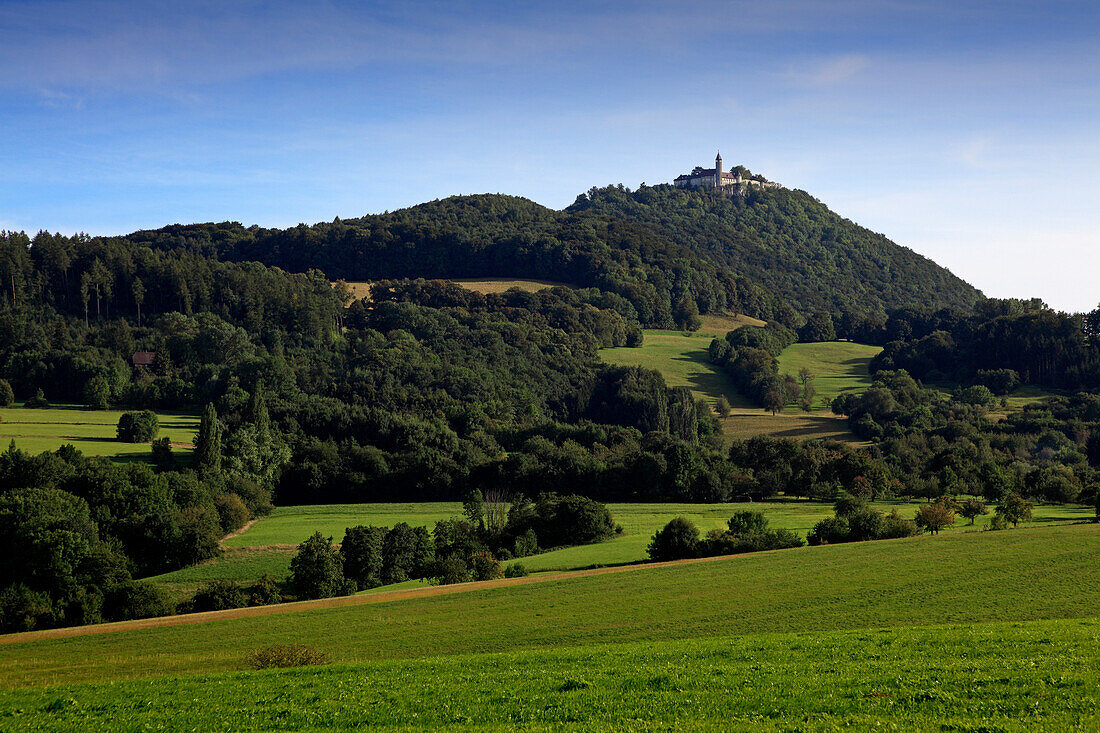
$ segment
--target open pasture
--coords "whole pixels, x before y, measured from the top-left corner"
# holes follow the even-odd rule
[[[514,288],[529,292],[534,292],[558,286],[571,287],[566,283],[544,280],[500,278],[481,278],[479,279],[453,279],[447,280],[470,290],[484,294],[495,293],[502,293]],[[372,282],[367,281],[345,281],[356,299],[370,299]]]
[[[708,347],[713,336],[701,331],[687,335],[674,331],[646,330],[643,346],[636,348],[621,347],[600,350],[600,355],[608,363],[627,366],[639,366],[659,371],[670,386],[687,386],[697,399],[704,399],[712,404],[721,396],[725,396],[733,408],[730,416],[722,420],[724,435],[730,439],[741,439],[761,434],[805,440],[830,439],[859,442],[848,428],[846,419],[824,408],[805,413],[792,406],[774,416],[744,397],[726,374],[708,361]],[[816,375],[814,382],[817,393],[815,404],[819,405],[843,392],[861,391],[869,386],[868,363],[881,348],[848,342],[832,342],[815,344],[796,344],[783,351],[779,360],[781,374],[787,372],[795,376],[803,365]]]
[[[872,384],[868,368],[870,361],[881,351],[881,347],[849,342],[830,342],[793,344],[784,350],[778,360],[780,374],[788,373],[797,378],[800,368],[806,368],[815,376],[813,383],[816,391],[815,404],[821,404],[824,399],[831,400],[845,392],[863,392]]]
[[[762,731],[878,729],[1032,732],[1096,729],[1100,724],[1096,692],[1100,679],[1100,620],[1078,619],[828,632],[792,633],[566,647],[528,651],[398,660],[385,659],[296,670],[237,672],[0,692],[0,718],[11,731],[82,728],[174,729],[229,730],[358,730],[362,728],[466,730],[530,730],[563,729],[601,731],[689,729]]]
[[[271,516],[260,519],[245,532],[226,540],[226,554],[202,564],[151,578],[179,601],[188,596],[201,584],[217,578],[251,583],[265,573],[276,578],[286,577],[295,547],[317,530],[339,542],[348,526],[362,525],[391,526],[399,522],[431,528],[437,520],[461,515],[461,504],[453,501],[403,504],[316,505],[276,508]],[[723,527],[734,512],[746,510],[763,511],[772,527],[789,529],[804,536],[817,521],[833,514],[829,503],[781,501],[771,502],[708,504],[652,503],[609,503],[614,519],[625,531],[603,543],[568,547],[517,560],[533,572],[617,565],[644,561],[651,536],[675,516],[688,517],[702,532]],[[1044,524],[1086,521],[1093,515],[1089,508],[1050,505],[1035,507],[1035,523]],[[917,504],[874,503],[883,512],[896,507],[907,517],[915,512]],[[983,528],[991,517],[985,516],[971,528],[963,520],[945,532],[963,532]]]
[[[20,407],[0,408],[0,440],[5,448],[11,440],[15,440],[17,447],[31,453],[55,450],[68,442],[86,455],[112,457],[121,460],[140,460],[150,458],[150,445],[146,443],[135,444],[118,441],[116,437],[117,422],[123,410],[93,410],[77,405],[56,405],[43,409],[31,409]],[[170,437],[175,454],[189,454],[193,448],[193,440],[199,424],[199,416],[178,412],[159,412],[160,437]]]
[[[677,331],[645,330],[643,346],[637,348],[621,347],[602,349],[599,353],[602,359],[608,363],[623,366],[638,366],[659,371],[664,377],[667,384],[673,387],[688,387],[697,399],[705,399],[711,402],[724,395],[731,405],[748,408],[754,407],[739,392],[728,376],[708,361],[708,347],[714,336],[700,333],[686,334]]]
[[[240,671],[247,652],[269,644],[303,642],[326,652],[334,663],[371,663],[379,660],[581,647],[594,644],[663,641],[760,634],[1082,618],[1095,617],[1100,597],[1100,524],[1078,524],[981,533],[960,533],[769,552],[660,566],[638,566],[611,573],[557,578],[498,581],[443,595],[424,593],[402,600],[358,598],[293,604],[262,616],[229,610],[199,623],[168,625],[154,620],[126,623],[106,633],[69,636],[60,631],[0,637],[0,687],[7,688],[173,675]],[[869,645],[867,661],[872,664],[881,650]],[[930,662],[922,653],[913,664]],[[967,652],[981,652],[977,641]]]

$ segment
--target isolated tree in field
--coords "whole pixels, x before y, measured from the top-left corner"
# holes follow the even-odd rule
[[[201,418],[198,432],[195,440],[194,463],[200,474],[207,472],[215,474],[219,473],[221,468],[221,441],[222,429],[217,417],[217,413],[212,403],[208,403]]]
[[[725,418],[729,416],[731,409],[730,404],[725,395],[721,395],[717,400],[715,404],[715,409],[720,418]]]
[[[937,502],[932,504],[924,505],[918,508],[914,521],[917,526],[928,531],[932,534],[937,534],[945,527],[955,523],[955,513],[944,503]]]
[[[291,559],[288,585],[291,593],[299,599],[315,599],[344,595],[351,590],[350,585],[343,575],[343,564],[339,553],[332,543],[331,538],[326,538],[318,531],[298,546],[297,552]]]
[[[977,516],[988,514],[988,509],[984,500],[976,497],[968,497],[959,505],[958,513],[970,520],[969,524],[974,525]]]
[[[14,393],[10,384],[10,383],[5,380],[0,379],[0,407],[7,407],[14,403]]]
[[[764,395],[764,407],[774,415],[778,414],[783,409],[785,402],[781,393],[778,389],[768,389]]]
[[[124,413],[120,416],[116,430],[117,438],[121,441],[131,443],[140,443],[149,442],[155,439],[159,431],[159,423],[156,414],[151,411],[133,411]]]
[[[696,526],[689,520],[683,517],[678,517],[673,519],[654,535],[648,547],[648,553],[651,559],[657,561],[674,560],[695,557],[699,540],[699,532]]]
[[[996,513],[1006,521],[1011,522],[1015,528],[1020,521],[1030,521],[1032,517],[1032,504],[1024,499],[1017,493],[1013,492],[1008,495],[996,508]]]

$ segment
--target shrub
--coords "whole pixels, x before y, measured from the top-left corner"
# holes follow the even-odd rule
[[[282,602],[283,600],[280,584],[265,573],[254,583],[246,588],[246,593],[249,606],[259,606],[270,605]]]
[[[841,515],[820,520],[812,529],[807,536],[808,545],[814,546],[824,544],[833,544],[849,541],[849,528],[847,519]]]
[[[885,519],[882,513],[869,507],[865,507],[846,516],[848,527],[848,541],[863,541],[880,539],[883,535]]]
[[[541,546],[550,547],[584,544],[600,541],[614,535],[614,524],[609,510],[601,503],[586,497],[573,495],[565,496],[550,493],[540,495],[535,505],[535,531]]]
[[[525,577],[529,576],[529,572],[523,564],[519,563],[513,563],[505,568],[504,573],[504,577],[509,578]]]
[[[469,571],[466,564],[461,558],[456,555],[451,555],[436,564],[437,565],[434,577],[437,583],[443,585],[467,582],[470,580]]]
[[[219,523],[224,533],[232,532],[244,526],[249,518],[248,510],[239,496],[233,493],[219,495],[213,501],[219,517]]]
[[[248,599],[243,588],[231,580],[217,579],[208,582],[200,586],[188,604],[188,611],[193,612],[201,612],[240,608],[248,605]]]
[[[6,407],[12,405],[14,402],[14,394],[10,383],[0,378],[0,407]]]
[[[956,401],[975,406],[992,407],[997,403],[993,393],[988,387],[978,384],[957,391],[954,396]]]
[[[0,631],[5,633],[28,631],[38,628],[55,626],[59,619],[49,595],[43,592],[32,590],[22,583],[6,586],[0,593]]]
[[[757,511],[741,511],[734,514],[728,521],[727,526],[730,533],[736,535],[743,535],[757,533],[766,531],[768,526],[768,521],[764,516],[763,512]]]
[[[325,664],[328,660],[327,654],[315,648],[301,644],[296,643],[287,645],[278,645],[261,648],[248,655],[247,664],[254,669],[285,668],[299,667]]]
[[[696,526],[689,520],[683,517],[678,517],[673,519],[654,535],[648,547],[648,553],[651,559],[657,561],[677,560],[696,556],[699,542],[699,532]]]
[[[1012,392],[1020,385],[1021,381],[1017,371],[1010,369],[998,369],[996,370],[979,370],[977,373],[977,382],[986,387],[994,394],[999,395],[1006,395]]]
[[[162,470],[169,470],[174,464],[174,458],[172,454],[172,450],[170,438],[164,437],[152,441],[151,448],[152,458],[155,465]]]
[[[485,550],[481,550],[473,554],[470,562],[472,578],[478,581],[494,580],[504,577],[503,570],[501,564],[492,554]]]
[[[45,398],[43,390],[39,388],[34,396],[25,402],[24,407],[29,408],[36,408],[40,409],[49,408],[50,404]]]
[[[146,582],[130,581],[116,586],[109,590],[104,598],[103,613],[104,618],[111,621],[120,621],[165,616],[174,610],[164,593],[156,587]]]
[[[539,553],[539,547],[536,535],[533,529],[527,529],[524,533],[516,537],[513,547],[513,556],[518,558],[533,555]]]
[[[897,509],[893,509],[884,519],[882,524],[882,528],[879,539],[896,539],[914,536],[919,534],[920,530],[913,520],[906,519],[901,516]]]
[[[149,442],[156,438],[159,431],[159,424],[156,414],[148,410],[127,412],[122,414],[119,419],[116,432],[119,440],[124,442],[133,443]]]

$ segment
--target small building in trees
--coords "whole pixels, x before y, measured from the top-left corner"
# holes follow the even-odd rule
[[[133,354],[132,361],[134,367],[150,367],[156,359],[156,352],[146,351],[140,351]]]

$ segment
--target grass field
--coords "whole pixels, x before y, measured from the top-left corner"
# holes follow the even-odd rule
[[[512,288],[516,288],[528,292],[533,292],[557,286],[570,287],[565,283],[544,280],[497,278],[485,278],[481,279],[464,279],[448,280],[468,289],[485,294],[492,293],[502,293]],[[358,299],[371,297],[371,282],[346,282],[354,296]]]
[[[288,607],[284,612],[260,616],[222,616],[208,622],[173,626],[137,624],[113,633],[22,641],[19,635],[0,637],[0,687],[7,688],[241,670],[248,651],[273,643],[304,642],[326,651],[334,662],[357,664],[389,660],[581,647],[596,644],[682,640],[749,635],[994,622],[1016,622],[1094,617],[1100,604],[1100,525],[1084,524],[979,533],[961,533],[770,552],[660,567],[640,566],[616,573],[512,583],[444,595],[421,595],[413,599],[327,607],[325,602]],[[904,654],[915,667],[932,660]],[[526,669],[532,679],[542,676],[534,669]],[[868,664],[877,659],[869,646]],[[968,652],[982,651],[977,643]]]
[[[727,730],[772,731],[850,730],[1045,731],[1096,730],[1100,723],[1096,692],[1100,665],[1100,622],[1091,619],[780,634],[598,645],[544,650],[366,662],[300,670],[231,673],[0,692],[0,719],[6,730],[357,730],[361,728],[467,730]]]
[[[403,521],[411,525],[432,527],[437,520],[461,515],[461,505],[455,501],[411,504],[374,504],[278,507],[271,516],[261,519],[247,531],[226,541],[227,551],[222,557],[194,566],[151,578],[178,601],[190,595],[202,583],[218,578],[250,583],[264,574],[277,578],[286,577],[296,545],[318,530],[340,542],[347,527],[365,524],[388,527]],[[565,548],[517,560],[534,572],[616,565],[643,561],[652,535],[674,517],[685,516],[695,523],[702,532],[722,527],[734,512],[742,510],[763,511],[773,527],[790,529],[804,536],[817,521],[833,514],[830,504],[805,502],[760,502],[752,503],[704,504],[655,503],[651,504],[609,503],[615,521],[623,526],[624,532],[605,542]],[[1035,507],[1035,524],[1052,524],[1087,520],[1094,514],[1090,508],[1051,505]],[[877,503],[873,506],[886,512],[895,507],[907,515],[914,513],[917,505]],[[990,519],[982,516],[973,528],[961,522],[946,532],[961,532],[984,528]]]
[[[600,356],[609,363],[650,368],[661,372],[669,386],[684,386],[690,388],[695,396],[712,403],[723,394],[733,407],[731,415],[722,421],[724,435],[731,440],[762,434],[801,439],[833,439],[855,442],[859,441],[849,430],[845,419],[821,408],[808,414],[789,406],[783,413],[773,416],[743,397],[726,374],[709,363],[707,350],[714,333],[701,331],[688,335],[673,331],[646,330],[643,346],[636,348],[614,348],[600,350]],[[794,344],[780,355],[780,373],[789,372],[794,376],[803,365],[817,375],[814,383],[819,393],[814,403],[820,405],[825,398],[831,399],[841,392],[864,390],[870,383],[866,365],[881,348],[848,342],[832,342],[820,344]],[[711,330],[725,332],[732,329],[723,327]]]
[[[33,454],[53,450],[69,442],[86,455],[115,457],[124,460],[150,459],[150,445],[119,442],[116,437],[116,426],[122,410],[91,410],[82,406],[68,405],[56,405],[45,409],[28,409],[20,407],[0,408],[0,442],[5,448],[13,438],[18,447]],[[170,437],[177,455],[189,455],[199,421],[198,416],[179,412],[160,412],[158,416],[160,428],[159,437]]]
[[[788,373],[795,377],[804,366],[815,376],[813,384],[816,390],[815,403],[820,405],[824,399],[831,400],[843,392],[861,392],[870,387],[871,381],[868,366],[872,358],[882,351],[881,347],[848,342],[795,343],[783,351],[778,360],[780,374]]]

